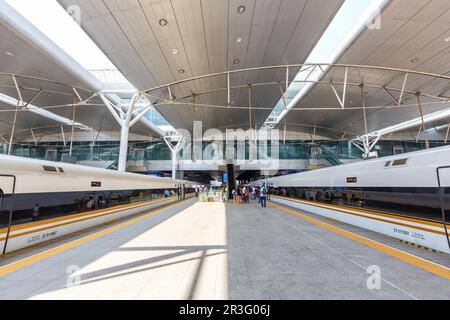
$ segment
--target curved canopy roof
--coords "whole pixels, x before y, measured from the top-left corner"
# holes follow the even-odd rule
[[[232,70],[290,64],[300,64],[304,62],[345,0],[180,0],[176,1],[164,0],[57,0],[64,7],[79,5],[82,11],[82,27],[86,32],[135,87],[142,90],[193,77]],[[416,91],[426,93],[421,98],[425,115],[450,107],[438,99],[429,96],[450,97],[450,88],[448,79],[419,75],[388,69],[393,68],[421,71],[441,75],[450,75],[450,2],[446,0],[396,0],[389,2],[380,15],[381,28],[365,29],[336,62],[337,64],[372,65],[386,69],[350,67],[345,81],[345,67],[333,66],[313,88],[278,125],[298,131],[313,132],[335,138],[361,135],[366,132],[362,108],[360,83],[365,83],[364,90],[368,133],[419,117]],[[73,86],[77,87],[78,93],[83,99],[102,88],[100,83],[88,72],[82,68],[1,0],[0,29],[3,38],[0,44],[0,71],[59,81],[45,84],[45,89],[52,91],[35,97],[38,90],[44,87],[43,80],[16,77],[25,102],[35,98],[32,103],[37,106],[66,105],[48,110],[67,119],[72,117]],[[192,129],[193,120],[203,120],[203,129],[245,128],[249,127],[249,113],[246,109],[212,108],[207,105],[228,105],[227,91],[213,92],[195,97],[196,107],[191,106],[193,94],[227,87],[227,76],[220,75],[174,85],[169,89],[163,88],[157,94],[170,101],[170,95],[178,100],[177,104],[159,104],[156,109],[176,128]],[[285,71],[272,69],[246,72],[230,76],[230,86],[243,86],[230,92],[231,106],[247,106],[251,103],[254,108],[252,123],[261,126],[283,93],[286,79]],[[118,124],[97,97],[91,106],[78,107],[76,121],[98,130],[119,130]],[[17,128],[35,127],[54,127],[55,132],[59,132],[58,122],[21,111]],[[0,93],[18,98],[14,79],[8,74],[0,74]],[[11,113],[0,113],[3,120],[0,124],[0,134],[10,131]],[[137,133],[148,133],[150,128],[140,124],[132,129]],[[291,67],[288,78],[290,84],[301,67]],[[267,86],[252,86],[250,101],[246,84],[271,83]],[[342,96],[344,89],[343,83],[347,83],[344,109],[337,96]],[[446,120],[442,119],[435,123],[441,126]],[[0,110],[12,107],[2,104]]]

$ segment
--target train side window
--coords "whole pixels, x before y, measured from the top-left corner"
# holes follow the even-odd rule
[[[3,202],[4,194],[1,188],[0,191],[0,210],[3,206]]]
[[[395,166],[403,166],[407,164],[407,160],[409,159],[400,159],[398,160],[394,160],[392,164],[393,168]]]

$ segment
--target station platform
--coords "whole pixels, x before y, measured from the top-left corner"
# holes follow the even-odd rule
[[[449,270],[450,256],[409,246],[393,239],[294,209],[269,203],[267,208],[261,208],[255,203],[244,205],[229,203],[203,203],[193,199],[165,207],[105,226],[0,258],[0,299],[448,299],[450,292]],[[375,282],[369,271],[376,269],[380,271]],[[376,283],[378,278],[380,284],[375,288],[368,283]]]

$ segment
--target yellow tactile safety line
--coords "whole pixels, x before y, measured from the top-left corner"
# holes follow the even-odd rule
[[[68,243],[43,252],[29,257],[4,266],[0,268],[0,277],[3,277],[22,269],[54,256],[65,252],[86,243],[122,229],[128,226],[132,225],[159,214],[167,210],[180,205],[192,199],[188,199],[162,208],[150,213],[126,222],[121,223],[117,225],[76,240],[72,241]]]
[[[269,202],[270,206],[311,223],[317,225],[342,236],[382,252],[405,262],[432,273],[445,279],[450,280],[450,269],[446,267],[421,258],[394,248],[364,237],[347,231],[324,222],[320,221],[284,207]]]

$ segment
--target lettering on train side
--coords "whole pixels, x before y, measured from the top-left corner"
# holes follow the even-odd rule
[[[406,230],[404,230],[394,227],[393,230],[396,234],[397,233],[408,236],[410,235],[410,232]]]
[[[411,237],[422,240],[425,240],[426,239],[424,235],[424,234],[417,232],[413,231],[412,233],[411,231]]]
[[[91,187],[101,187],[102,185],[102,183],[98,181],[92,181],[91,183]]]

